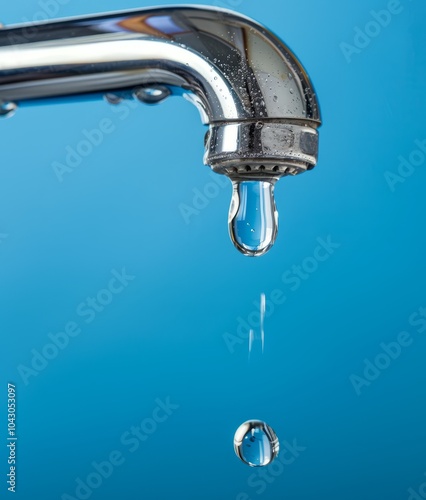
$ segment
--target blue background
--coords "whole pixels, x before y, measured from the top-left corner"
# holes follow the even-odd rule
[[[115,449],[126,459],[91,495],[90,499],[271,499],[386,500],[409,499],[408,488],[417,491],[426,480],[426,378],[425,371],[426,335],[408,321],[411,315],[426,304],[425,227],[425,159],[392,192],[384,174],[397,171],[401,156],[408,159],[426,137],[424,87],[426,79],[424,4],[419,0],[401,0],[402,12],[348,62],[341,50],[341,42],[353,43],[356,25],[363,29],[372,18],[370,11],[388,8],[385,0],[349,2],[224,0],[219,6],[234,8],[266,25],[286,41],[308,70],[320,99],[324,124],[320,131],[320,158],[317,168],[302,176],[281,180],[275,189],[281,223],[277,243],[270,253],[258,259],[245,258],[233,248],[227,233],[227,214],[232,186],[221,187],[205,208],[186,224],[178,206],[192,203],[195,188],[203,191],[212,180],[209,168],[202,166],[204,128],[200,123],[197,110],[182,99],[172,98],[158,107],[138,106],[120,115],[104,102],[20,109],[12,119],[1,121],[0,240],[1,409],[6,416],[6,382],[16,382],[18,402],[18,499],[56,500],[66,493],[75,498],[76,478],[86,479],[93,470],[92,462],[104,462]],[[282,440],[304,448],[291,464],[268,469],[268,480],[250,477],[256,472],[237,460],[232,445],[234,430],[248,418],[265,419]],[[265,350],[262,356],[256,340],[249,361],[247,338],[229,349],[223,334],[237,335],[239,320],[258,310],[254,303],[264,291],[271,309],[270,293],[277,288],[287,297],[265,320]],[[111,118],[115,129],[75,170],[58,181],[51,163],[65,160],[65,147],[77,145],[103,118]],[[30,377],[26,386],[16,367],[31,364],[31,349],[40,350],[71,320],[83,330],[39,375]],[[75,312],[78,304],[107,286],[113,269],[123,269],[136,278],[89,324]],[[401,331],[408,331],[413,343],[357,393],[349,377],[363,374],[366,358],[373,363],[385,343],[394,342]],[[179,406],[134,453],[120,441],[123,434],[153,413],[158,397]],[[313,255],[321,237],[341,245],[297,286],[282,281],[283,274]],[[146,6],[142,1],[72,1],[59,6],[58,17]],[[1,21],[6,25],[31,19],[44,8],[35,0],[3,4]],[[2,417],[1,492],[6,495],[6,419]]]

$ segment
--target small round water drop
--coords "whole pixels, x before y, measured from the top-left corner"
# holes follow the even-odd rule
[[[157,84],[159,85],[152,85],[154,86],[140,87],[136,88],[133,93],[135,98],[142,102],[146,104],[156,104],[161,102],[171,95],[171,90],[166,86]]]
[[[106,93],[104,96],[104,98],[109,104],[116,105],[120,104],[124,99],[123,97],[117,94],[111,93]]]
[[[3,117],[8,118],[13,116],[17,108],[17,104],[13,102],[9,101],[4,101],[0,100],[0,117]]]
[[[273,191],[274,191],[274,182],[266,181],[261,181],[233,180],[233,195],[230,207],[228,223],[231,240],[239,251],[248,256],[259,256],[265,254],[273,245],[277,236],[278,226],[278,214],[276,209]]]
[[[234,437],[234,449],[237,456],[246,464],[252,467],[261,467],[270,464],[277,456],[279,452],[279,443],[277,435],[271,427],[264,422],[259,420],[249,420],[242,424],[237,430]]]

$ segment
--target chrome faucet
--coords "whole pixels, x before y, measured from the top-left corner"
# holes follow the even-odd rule
[[[233,183],[233,193],[229,215],[230,236],[236,247],[246,255],[262,255],[272,246],[276,238],[278,219],[274,198],[274,183],[282,176],[299,174],[314,167],[317,160],[320,115],[316,96],[306,72],[291,51],[275,36],[261,25],[235,12],[215,8],[183,6],[135,10],[33,24],[24,24],[0,28],[0,115],[11,116],[19,105],[43,103],[45,99],[90,96],[104,96],[112,105],[124,99],[136,99],[149,104],[159,103],[170,95],[181,95],[198,107],[203,123],[209,126],[205,140],[204,163],[218,173],[227,175]]]

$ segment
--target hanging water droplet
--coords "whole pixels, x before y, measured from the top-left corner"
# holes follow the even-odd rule
[[[13,116],[17,108],[17,104],[11,101],[7,102],[0,100],[0,117],[3,117],[8,118]]]
[[[291,87],[289,90],[290,94],[293,94],[294,92],[294,91]]]
[[[237,430],[234,437],[234,449],[236,454],[243,462],[252,467],[261,467],[270,464],[277,456],[279,452],[279,443],[277,435],[271,427],[264,422],[259,420],[249,420],[241,425]]]
[[[276,209],[273,191],[274,191],[274,182],[266,181],[257,181],[233,180],[233,195],[230,208],[228,221],[231,240],[239,251],[248,256],[259,256],[265,254],[273,245],[277,236],[278,224],[278,214]]]
[[[164,100],[171,95],[171,90],[167,86],[161,85],[154,85],[156,86],[144,87],[140,87],[135,89],[133,93],[136,99],[146,104],[155,104],[159,103]]]
[[[278,96],[276,95],[273,96],[273,101],[276,102],[278,101]]]
[[[116,94],[112,93],[106,93],[104,96],[104,98],[109,104],[116,105],[120,104],[124,99],[121,95]]]

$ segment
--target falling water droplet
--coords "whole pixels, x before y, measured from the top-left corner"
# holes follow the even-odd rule
[[[249,420],[241,425],[237,430],[234,437],[234,449],[236,454],[243,462],[252,467],[261,467],[270,464],[277,456],[279,452],[279,443],[278,438],[273,429],[263,421],[257,420]]]
[[[264,350],[264,341],[265,337],[264,326],[264,321],[266,309],[266,298],[265,293],[261,293],[260,298],[260,329],[262,348],[262,354]]]
[[[230,236],[232,241],[239,251],[248,256],[259,256],[265,254],[273,245],[277,236],[278,224],[278,214],[276,209],[273,191],[274,191],[274,182],[266,181],[255,181],[233,180],[233,195],[228,218]]]
[[[256,333],[254,329],[250,329],[249,333],[248,352],[248,362],[256,362],[259,360],[259,356],[263,355],[264,351],[265,337],[264,323],[266,308],[266,298],[265,293],[260,293],[259,309],[260,321],[259,330],[261,330]]]

